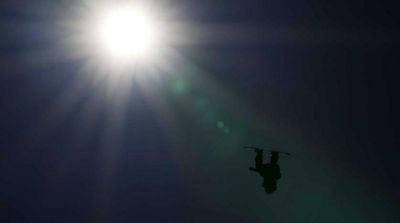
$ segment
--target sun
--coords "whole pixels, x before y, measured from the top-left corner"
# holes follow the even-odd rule
[[[119,5],[110,8],[103,12],[103,14],[98,17],[99,20],[96,25],[95,30],[95,38],[100,48],[113,59],[125,61],[125,60],[142,59],[154,53],[155,48],[157,44],[157,28],[154,21],[152,19],[145,11],[140,9],[140,8],[129,5]]]
[[[64,14],[66,18],[58,23],[62,29],[60,43],[68,57],[79,62],[81,71],[90,78],[94,78],[93,82],[119,85],[115,83],[126,84],[134,78],[136,82],[159,79],[160,75],[165,76],[183,62],[180,49],[188,43],[188,25],[182,18],[184,12],[175,6],[163,1],[159,2],[135,0],[103,0],[99,1],[87,0],[77,0],[77,4]]]

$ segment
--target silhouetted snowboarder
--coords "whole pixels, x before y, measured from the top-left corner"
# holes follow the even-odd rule
[[[262,149],[254,148],[255,153],[256,151],[255,164],[255,168],[250,166],[250,170],[257,172],[263,177],[263,181],[262,186],[265,190],[265,192],[269,194],[274,192],[277,188],[277,182],[281,177],[280,167],[278,164],[279,156],[279,152],[275,151],[271,151],[270,154],[271,154],[270,163],[263,164],[263,151]]]

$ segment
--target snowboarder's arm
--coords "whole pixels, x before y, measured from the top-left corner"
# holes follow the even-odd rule
[[[257,172],[259,171],[255,168],[253,167],[250,167],[249,170]]]

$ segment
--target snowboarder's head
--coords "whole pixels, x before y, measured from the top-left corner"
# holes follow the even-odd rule
[[[277,186],[275,185],[265,185],[264,188],[266,193],[269,194],[273,193],[275,190],[276,192]]]
[[[267,194],[273,193],[273,192],[277,190],[277,182],[276,180],[272,180],[264,179],[262,186]]]

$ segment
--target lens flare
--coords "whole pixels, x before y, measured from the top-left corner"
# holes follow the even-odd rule
[[[155,24],[148,15],[136,8],[128,6],[118,6],[111,9],[105,13],[98,23],[96,31],[99,45],[104,51],[114,58],[120,60],[136,59],[145,57],[151,54],[155,47],[157,37]]]

